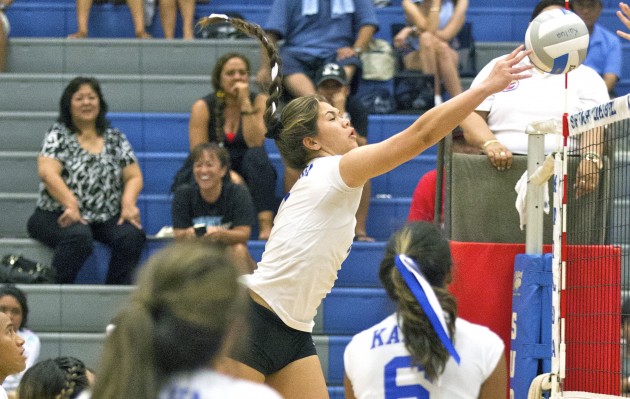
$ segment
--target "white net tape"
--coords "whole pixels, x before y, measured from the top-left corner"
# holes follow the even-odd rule
[[[614,399],[623,398],[625,397],[600,394],[584,392],[579,392],[564,392],[560,398],[569,399]]]
[[[607,124],[625,119],[630,118],[630,94],[625,96],[616,98],[610,101],[569,116],[569,135],[571,136],[579,134],[594,128],[603,126]]]

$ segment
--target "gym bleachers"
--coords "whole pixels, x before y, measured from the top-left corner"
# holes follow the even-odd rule
[[[126,134],[138,156],[146,184],[138,202],[144,227],[151,236],[170,221],[170,186],[172,178],[188,151],[188,114],[193,101],[211,91],[209,74],[215,58],[235,48],[235,42],[228,40],[167,41],[158,39],[136,41],[127,5],[93,5],[89,23],[91,39],[85,40],[65,40],[66,36],[76,30],[75,0],[16,0],[6,12],[13,28],[6,74],[0,74],[0,144],[0,255],[19,252],[29,258],[49,263],[52,255],[49,249],[26,237],[25,224],[35,205],[38,182],[35,159],[45,133],[55,119],[60,95],[65,84],[77,74],[96,76],[102,84],[111,123]],[[378,243],[355,243],[332,291],[319,308],[314,332],[316,344],[332,398],[343,398],[343,351],[351,335],[384,318],[393,309],[378,281],[377,271],[384,244],[390,233],[404,224],[415,185],[422,174],[435,167],[437,152],[435,146],[389,174],[373,179],[367,231]],[[93,254],[79,274],[76,285],[21,286],[29,295],[31,313],[30,326],[42,339],[41,359],[62,355],[75,355],[98,370],[98,358],[104,338],[104,329],[129,295],[130,288],[102,286],[110,253],[105,246],[97,244]],[[535,0],[512,2],[483,0],[471,3],[466,19],[472,23],[479,69],[494,57],[504,54],[521,42]],[[251,21],[263,24],[273,0],[213,0],[210,4],[197,4],[196,17],[216,12],[238,12]],[[370,115],[368,138],[370,142],[380,141],[408,126],[417,117],[413,115]],[[380,29],[376,36],[390,40],[390,24],[404,22],[399,0],[393,0],[391,5],[378,10]],[[275,144],[267,139],[266,147],[279,176],[275,194],[281,197],[283,168]],[[258,45],[254,40],[238,41],[238,51],[248,54],[254,70],[259,66]],[[612,30],[620,28],[614,12],[617,3],[606,0],[601,22]],[[145,248],[143,260],[167,244],[169,240],[150,238]],[[630,93],[630,66],[624,62],[623,76],[618,86],[618,94]],[[265,242],[251,241],[249,246],[253,257],[259,260]],[[154,37],[162,37],[157,9],[149,30]],[[630,59],[630,44],[623,43],[624,59]],[[467,88],[471,79],[462,82]]]
[[[0,246],[0,256],[16,252],[35,260],[50,263],[52,254],[49,249],[26,237],[25,222],[34,209],[39,181],[36,168],[36,155],[46,131],[56,118],[58,98],[67,81],[78,74],[94,75],[102,82],[104,95],[112,111],[107,115],[113,126],[120,128],[127,136],[137,154],[144,176],[145,185],[139,201],[144,226],[149,234],[155,234],[162,226],[170,224],[170,182],[188,152],[188,112],[194,100],[210,91],[209,72],[212,62],[198,62],[228,51],[233,43],[222,41],[185,42],[141,41],[126,39],[98,39],[83,41],[17,38],[11,41],[13,46],[8,61],[9,73],[0,76],[0,93],[15,93],[14,97],[0,96],[0,136],[3,146],[0,156],[0,165],[6,178],[0,180]],[[394,172],[374,180],[370,222],[367,230],[381,241],[377,243],[356,243],[341,271],[335,288],[319,308],[315,339],[332,397],[343,397],[343,351],[352,334],[380,320],[392,310],[378,281],[376,271],[386,237],[405,222],[412,192],[419,174],[435,167],[436,148],[432,148]],[[39,320],[39,314],[33,314],[31,326],[42,338],[42,358],[63,354],[74,355],[87,361],[90,366],[98,369],[98,357],[104,338],[104,328],[128,294],[128,288],[101,286],[106,274],[109,250],[98,243],[94,252],[80,273],[75,286],[25,286],[34,299],[33,308],[44,308],[49,314]],[[370,120],[369,140],[379,141],[410,124],[416,118],[412,115],[371,115]],[[163,63],[165,73],[160,74],[155,64],[170,53],[185,54],[191,63],[183,72],[173,73],[174,66]],[[266,146],[279,175],[276,195],[281,196],[282,169],[279,155],[273,141],[267,141]],[[143,260],[170,241],[151,238],[145,248]],[[258,49],[254,41],[244,41],[243,48],[253,60],[258,60]],[[250,249],[255,259],[260,259],[265,242],[251,241]],[[369,318],[359,313],[348,314],[348,309],[372,308]],[[108,312],[97,312],[98,303],[106,305]],[[82,49],[88,49],[88,60],[82,61]],[[136,56],[125,53],[125,48],[135,48]],[[83,300],[70,300],[82,294]],[[100,68],[93,74],[92,66]]]

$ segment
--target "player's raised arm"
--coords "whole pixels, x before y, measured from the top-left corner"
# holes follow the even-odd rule
[[[387,172],[399,165],[413,158],[448,134],[489,95],[501,91],[512,81],[526,78],[530,76],[526,71],[532,68],[531,66],[518,66],[519,62],[529,54],[521,45],[503,59],[497,63],[488,77],[483,83],[474,88],[470,89],[439,106],[433,108],[425,113],[406,129],[382,142],[357,148],[344,155],[340,167],[343,179],[349,185],[353,187],[359,186],[369,179]]]

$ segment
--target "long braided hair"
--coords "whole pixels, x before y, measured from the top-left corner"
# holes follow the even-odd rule
[[[22,378],[18,390],[18,397],[21,399],[71,399],[75,398],[84,390],[89,387],[89,381],[87,375],[87,369],[84,363],[80,360],[76,358],[68,356],[64,356],[38,362],[38,363],[28,369]]]
[[[384,257],[380,264],[379,277],[388,295],[397,305],[399,322],[405,341],[405,346],[416,364],[422,366],[428,378],[433,381],[442,374],[450,355],[440,340],[425,313],[405,282],[395,265],[395,257],[402,254],[412,258],[433,289],[444,312],[449,335],[454,340],[457,305],[455,298],[446,288],[452,267],[452,261],[449,244],[441,232],[435,225],[424,222],[415,222],[407,225],[392,235],[386,246]]]
[[[202,28],[211,24],[229,22],[240,31],[259,40],[269,59],[269,66],[271,70],[272,80],[269,86],[264,120],[267,127],[266,137],[274,140],[283,159],[288,166],[297,169],[303,169],[314,156],[315,152],[304,147],[303,142],[304,137],[311,137],[317,135],[317,120],[319,113],[319,102],[326,102],[325,98],[318,95],[301,97],[293,100],[286,105],[280,115],[279,102],[282,91],[282,64],[276,44],[268,37],[259,25],[237,18],[231,18],[224,15],[213,14],[201,19],[198,23]]]

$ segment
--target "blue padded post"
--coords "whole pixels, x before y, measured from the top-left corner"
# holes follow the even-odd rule
[[[548,283],[542,291],[541,325],[541,337],[540,342],[551,351],[552,346],[552,320],[553,316],[552,307],[552,254],[545,254],[543,257],[543,266],[546,277],[544,281]],[[541,369],[540,373],[549,373],[551,370],[551,352],[541,360]]]
[[[521,254],[516,256],[514,268],[514,278],[512,308],[511,344],[509,372],[510,380],[510,398],[517,399],[526,399],[530,384],[534,377],[540,373],[540,359],[550,359],[551,353],[550,339],[543,345],[542,332],[543,318],[550,320],[550,309],[543,313],[543,307],[550,304],[552,277],[550,270],[551,255],[531,255]],[[545,268],[545,263],[549,263],[549,268]],[[542,300],[545,295],[548,299]]]

